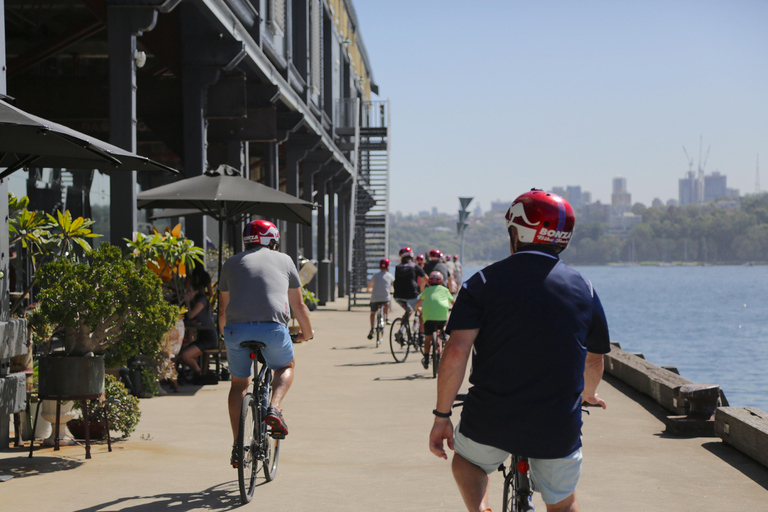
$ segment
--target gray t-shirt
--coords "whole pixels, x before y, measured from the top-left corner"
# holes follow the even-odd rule
[[[373,275],[372,278],[373,284],[370,302],[374,303],[379,302],[386,302],[391,300],[392,296],[391,290],[394,279],[393,275],[387,271],[383,270]]]
[[[297,269],[292,259],[286,254],[271,250],[266,247],[260,247],[255,249],[244,251],[226,260],[223,264],[219,284],[219,291],[229,292],[229,301],[226,311],[226,324],[232,324],[246,322],[271,321],[287,325],[290,319],[290,313],[288,297],[288,289],[299,288],[301,284]]]

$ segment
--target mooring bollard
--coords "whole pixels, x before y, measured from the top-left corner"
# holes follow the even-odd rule
[[[667,432],[674,435],[693,435],[714,436],[714,416],[720,396],[720,387],[716,385],[687,384],[680,386],[676,392],[677,399],[687,401],[689,407],[687,416],[667,416],[665,423]]]

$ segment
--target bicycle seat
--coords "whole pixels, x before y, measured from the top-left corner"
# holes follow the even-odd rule
[[[264,342],[252,340],[247,341],[240,342],[241,347],[249,349],[256,351],[257,350],[261,350],[267,347]]]

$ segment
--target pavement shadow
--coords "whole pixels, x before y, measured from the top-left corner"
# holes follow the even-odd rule
[[[377,381],[388,382],[397,381],[403,381],[426,380],[435,380],[434,378],[425,374],[413,374],[408,376],[398,377],[377,377],[372,380]]]
[[[368,367],[377,366],[388,365],[399,364],[394,361],[383,361],[381,362],[352,363],[342,364],[336,365],[336,367]]]
[[[331,350],[357,350],[371,348],[376,348],[369,344],[367,345],[358,346],[350,347],[332,347]]]
[[[609,374],[605,373],[602,378],[629,398],[634,401],[646,410],[650,414],[663,423],[671,413],[667,411],[657,403],[650,397],[638,391],[619,379]]]
[[[726,443],[719,441],[714,441],[702,444],[705,449],[725,462],[751,480],[768,491],[768,470],[764,466]]]
[[[136,495],[113,500],[102,504],[75,510],[72,512],[101,512],[107,510],[120,510],[124,512],[153,512],[170,509],[181,512],[195,510],[211,510],[222,511],[235,509],[242,505],[237,482],[233,481],[197,492],[189,493],[166,493],[146,496]]]
[[[11,475],[15,478],[22,478],[35,476],[43,474],[75,469],[83,464],[83,461],[73,459],[56,457],[36,456],[28,458],[28,448],[24,450],[25,454],[17,457],[7,458],[0,459],[0,474],[5,475]]]

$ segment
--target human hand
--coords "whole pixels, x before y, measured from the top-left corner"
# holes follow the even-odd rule
[[[454,439],[453,435],[454,429],[451,421],[447,418],[435,418],[429,438],[429,450],[436,456],[447,460],[447,454],[444,448],[443,441],[447,439],[447,445],[449,449],[454,450]]]
[[[583,401],[591,405],[599,405],[602,409],[606,409],[607,406],[605,401],[599,397],[599,396],[596,392],[594,395],[590,397],[586,396],[583,397]]]
[[[311,335],[307,336],[301,331],[297,332],[296,342],[301,342],[308,341],[314,338],[314,330],[312,330]]]

